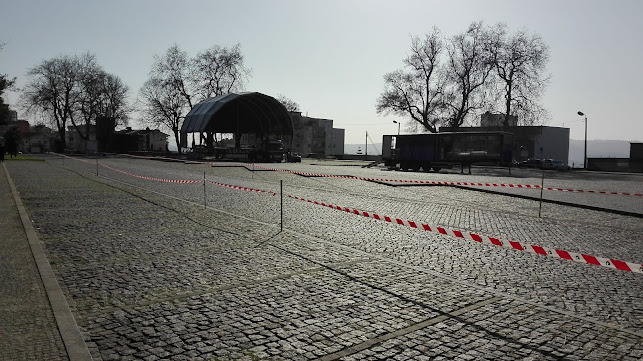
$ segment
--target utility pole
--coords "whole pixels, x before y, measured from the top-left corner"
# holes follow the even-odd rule
[[[577,114],[581,116],[584,116],[585,124],[585,130],[584,149],[584,156],[583,169],[587,170],[587,117],[582,111],[578,111]]]
[[[367,160],[368,154],[368,133],[366,130],[365,145],[365,160]]]

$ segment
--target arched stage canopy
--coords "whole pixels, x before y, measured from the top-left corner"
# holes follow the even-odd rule
[[[231,93],[207,99],[195,105],[186,116],[180,131],[181,137],[187,139],[187,133],[225,133],[246,134],[251,133],[263,135],[272,134],[282,136],[293,136],[293,129],[292,120],[287,110],[279,101],[272,97],[258,92],[245,92],[241,93]]]

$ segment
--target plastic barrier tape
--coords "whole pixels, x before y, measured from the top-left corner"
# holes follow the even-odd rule
[[[435,181],[412,180],[390,179],[349,176],[345,176],[326,174],[302,172],[276,168],[266,167],[259,165],[255,165],[254,168],[277,171],[305,176],[316,177],[338,178],[385,182],[421,184],[446,185],[476,186],[487,187],[499,187],[523,189],[540,189],[541,185],[519,184],[489,183],[475,182],[457,182]],[[643,197],[643,193],[620,192],[608,191],[602,191],[575,189],[552,187],[544,187],[543,190],[555,191],[594,194],[615,195]],[[225,164],[226,165],[247,166],[247,163],[227,163],[205,162],[191,161],[191,163],[197,163],[215,165]],[[133,158],[148,159],[152,158],[166,160],[177,160],[173,158],[155,157],[144,157],[140,156],[124,155]]]
[[[206,179],[207,181],[208,182],[212,184],[221,186],[238,190],[250,191],[254,192],[265,193],[271,194],[272,196],[276,196],[277,193],[270,191],[255,189],[246,187],[242,187],[233,185],[226,184],[218,182],[211,181]]]
[[[378,214],[325,203],[289,195],[287,197],[330,208],[378,220],[414,228],[478,242],[537,254],[556,258],[569,260],[581,263],[596,265],[624,271],[639,273],[643,273],[643,264],[639,264],[601,257],[555,249],[553,248],[534,245],[524,244],[514,241],[506,241],[465,231],[461,231],[443,227],[383,216]]]
[[[400,219],[359,210],[325,203],[290,195],[284,195],[290,198],[370,218],[396,224],[438,233],[450,236],[493,245],[561,259],[611,268],[630,272],[643,273],[643,264],[639,264],[601,257],[555,249],[554,248],[525,244],[514,241],[505,241],[492,237],[485,236],[470,232],[463,231]],[[149,177],[134,174],[101,164],[104,167],[127,175],[144,179],[165,182],[189,184],[200,183],[206,181],[212,184],[239,190],[250,191],[270,194],[275,197],[276,192],[226,184],[205,179],[199,180],[173,180]],[[450,184],[465,185],[474,183],[460,182],[452,182]],[[65,157],[93,164],[93,162],[66,156]],[[337,176],[335,177],[362,179],[357,177]],[[431,182],[439,184],[447,182]],[[410,182],[423,182],[421,181],[406,181]],[[500,185],[504,187],[513,185]]]
[[[349,176],[330,175],[328,174],[310,173],[279,169],[275,168],[261,167],[265,169],[290,173],[304,176],[354,179],[368,181],[390,182],[397,183],[427,184],[442,185],[478,186],[487,187],[499,187],[525,189],[540,189],[541,185],[519,184],[489,183],[473,182],[456,182],[436,181],[410,180],[392,179],[376,178]],[[613,195],[632,196],[643,197],[643,193],[620,192],[587,190],[551,187],[544,187],[543,190],[580,193]]]

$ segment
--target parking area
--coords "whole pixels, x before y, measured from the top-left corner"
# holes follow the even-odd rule
[[[452,169],[438,173],[393,172],[381,167],[362,168],[363,163],[335,161],[247,165],[173,162],[120,157],[92,159],[45,157],[43,162],[13,162],[7,165],[94,360],[250,360],[501,359],[640,360],[643,354],[643,274],[641,270],[626,271],[491,244],[412,226],[424,224],[504,241],[511,241],[639,265],[643,264],[643,202],[642,176],[545,171],[543,198],[559,203],[539,203],[542,170],[473,168],[471,176]],[[400,222],[375,219],[371,214],[386,216]]]

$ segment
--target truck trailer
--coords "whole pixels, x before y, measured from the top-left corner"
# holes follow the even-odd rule
[[[512,159],[513,134],[506,132],[451,132],[447,133],[437,133],[402,135],[383,135],[382,154],[384,164],[394,169],[419,171],[421,169],[427,172],[432,169],[437,172],[444,168],[451,168],[457,165],[463,167],[475,164],[502,165],[510,166]]]

